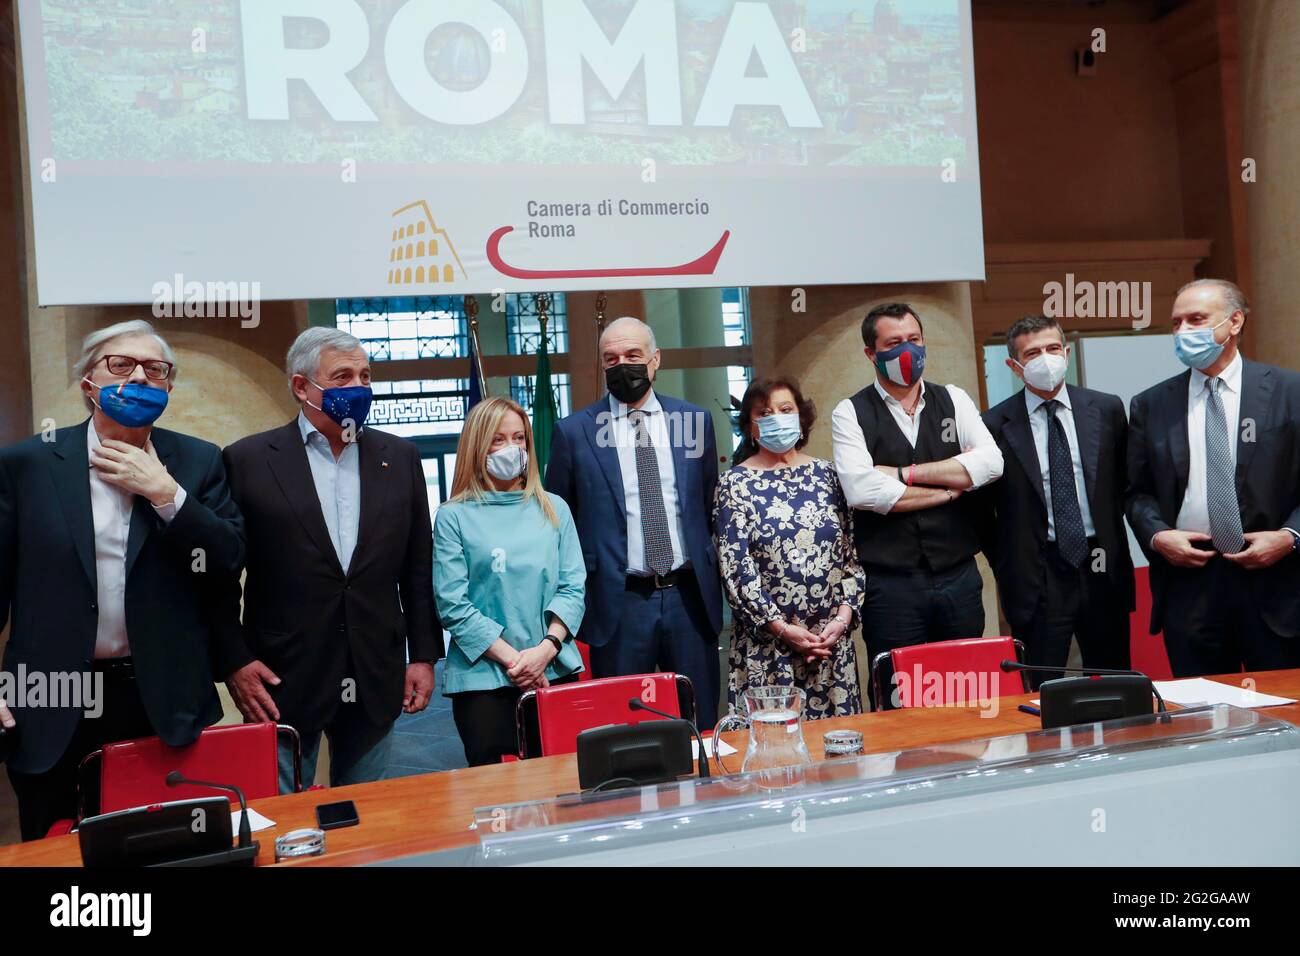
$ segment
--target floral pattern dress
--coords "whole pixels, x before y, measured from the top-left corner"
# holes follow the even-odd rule
[[[737,465],[721,476],[715,497],[714,536],[723,581],[733,613],[734,632],[730,650],[729,705],[738,712],[743,691],[752,685],[795,685],[806,691],[805,719],[850,715],[863,710],[852,634],[860,622],[860,609],[865,589],[865,575],[857,560],[851,532],[851,514],[832,464],[822,459],[767,471]],[[763,626],[777,619],[802,626],[817,634],[843,603],[853,608],[853,621],[828,656],[809,664]]]

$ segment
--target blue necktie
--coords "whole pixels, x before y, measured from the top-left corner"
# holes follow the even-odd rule
[[[1080,568],[1087,556],[1087,541],[1076,486],[1074,464],[1064,426],[1057,417],[1057,411],[1061,404],[1057,399],[1051,399],[1044,403],[1048,419],[1048,461],[1053,523],[1059,554],[1073,567]]]

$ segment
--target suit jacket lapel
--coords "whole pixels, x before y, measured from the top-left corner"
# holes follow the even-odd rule
[[[1100,409],[1085,391],[1067,385],[1073,408],[1073,415],[1089,503],[1096,502],[1097,469],[1101,446],[1101,424]]]
[[[1190,460],[1188,429],[1188,392],[1190,385],[1191,373],[1189,371],[1171,381],[1169,402],[1171,415],[1170,429],[1168,435],[1169,444],[1175,467],[1176,481],[1175,507],[1178,507],[1185,493],[1189,478]]]
[[[1267,427],[1271,405],[1270,401],[1275,379],[1268,367],[1244,361],[1241,379],[1236,470],[1235,475],[1239,501],[1249,465],[1259,441],[1259,437]],[[1248,433],[1251,440],[1245,440]]]
[[[386,456],[387,444],[382,434],[373,430],[362,430],[358,440],[360,485],[360,510],[358,534],[348,573],[353,573],[360,565],[366,545],[373,539],[380,525],[384,502],[389,488],[388,478],[394,472]]]
[[[89,418],[80,425],[71,427],[63,433],[52,447],[51,476],[78,556],[92,588],[98,586],[94,555],[94,523],[90,492],[89,460],[87,446],[87,431],[89,423]]]
[[[132,513],[128,535],[125,569],[125,573],[128,578],[148,536],[161,520],[148,500],[140,496],[133,496]],[[159,430],[151,430],[150,440],[162,464],[171,471],[171,464],[176,450],[170,434]]]
[[[269,457],[269,466],[281,490],[309,537],[341,577],[344,573],[329,535],[316,491],[305,448],[296,419],[275,435],[270,444],[272,453]]]
[[[607,399],[588,409],[589,413],[584,422],[584,430],[600,470],[605,477],[618,504],[618,515],[625,520],[626,510],[626,502],[618,453],[615,441],[615,424]],[[601,410],[606,413],[606,417],[600,417]]]
[[[1046,507],[1046,503],[1041,471],[1036,446],[1034,442],[1026,401],[1022,395],[1013,405],[1011,413],[1002,428],[1003,435],[1029,476],[1031,485],[1039,501]]]

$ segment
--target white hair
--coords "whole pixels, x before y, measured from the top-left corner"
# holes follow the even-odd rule
[[[158,343],[165,360],[172,364],[168,382],[175,382],[177,371],[175,355],[171,347],[147,320],[135,319],[117,323],[92,332],[83,339],[81,354],[72,368],[78,384],[84,378],[88,378],[92,369],[107,353],[107,347],[117,340],[134,335],[151,335]],[[83,391],[83,402],[92,413],[97,406]]]
[[[348,353],[363,349],[361,341],[351,334],[334,327],[314,326],[303,331],[290,346],[286,358],[286,367],[289,378],[289,389],[293,393],[292,376],[299,375],[312,379],[318,374],[323,351],[330,349]]]
[[[1226,279],[1208,278],[1198,278],[1183,285],[1175,295],[1175,299],[1188,289],[1206,286],[1212,286],[1218,288],[1227,307],[1229,315],[1237,311],[1242,312],[1244,316],[1249,314],[1250,310],[1247,299],[1243,291],[1234,283]]]
[[[648,340],[648,359],[658,349],[654,332],[650,325],[635,317],[629,316],[622,316],[612,321],[606,326],[601,335],[602,344],[605,337],[616,331],[626,329],[630,327],[634,328]]]

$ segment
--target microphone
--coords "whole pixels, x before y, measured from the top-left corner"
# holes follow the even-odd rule
[[[1137,670],[1110,669],[1075,667],[1063,667],[1043,665],[1031,665],[1005,659],[1000,662],[1000,668],[1003,672],[1020,671],[1018,672],[1033,671],[1065,674],[1077,672],[1082,675],[1115,676],[1139,676],[1151,683],[1151,692],[1157,701],[1159,713],[1167,713],[1165,702],[1149,676]]]
[[[237,796],[241,809],[241,818],[238,837],[238,848],[246,848],[252,845],[247,803],[241,789],[233,785],[203,781],[186,778],[176,769],[167,774],[165,780],[167,787],[175,787],[181,785],[188,785],[206,787],[230,792]]]
[[[670,720],[683,720],[688,726],[699,743],[699,753],[697,759],[698,770],[700,778],[707,779],[710,775],[707,756],[702,736],[695,723],[684,718],[675,716],[647,705],[638,698],[634,697],[628,700],[629,710],[643,710]]]

